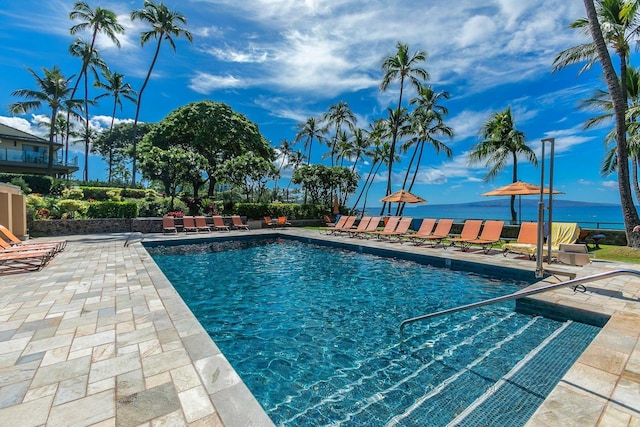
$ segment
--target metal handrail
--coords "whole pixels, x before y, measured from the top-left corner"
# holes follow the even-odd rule
[[[415,322],[471,309],[488,305],[520,298],[549,291],[558,288],[569,286],[574,286],[574,289],[585,283],[623,275],[631,275],[640,276],[640,271],[623,269],[600,273],[585,277],[574,279],[567,281],[533,289],[518,291],[511,294],[482,301],[461,306],[404,320],[400,324],[400,338],[403,342],[403,334],[404,328],[407,324]]]

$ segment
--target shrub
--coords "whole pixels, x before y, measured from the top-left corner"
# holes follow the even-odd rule
[[[86,214],[90,218],[134,218],[138,216],[138,205],[134,202],[95,202],[90,204]]]
[[[118,202],[122,201],[121,192],[119,189],[112,189],[108,191],[107,190],[106,195],[109,201]]]
[[[82,215],[86,212],[88,203],[79,200],[71,199],[61,199],[55,204],[58,209],[58,215],[64,219],[68,218],[70,219],[75,218]]]
[[[22,178],[31,191],[35,193],[46,194],[44,195],[50,194],[53,183],[53,179],[49,176],[33,175],[29,175],[6,173],[0,173],[0,182],[9,182],[16,178]]]
[[[151,193],[155,196],[156,194],[154,190],[148,189],[138,189],[126,188],[122,188],[120,194],[122,197],[127,198],[143,199],[149,197],[148,195]]]
[[[73,187],[66,189],[62,190],[62,197],[65,199],[77,200],[81,200],[85,197],[84,196],[83,190],[77,187]]]
[[[23,193],[23,194],[27,195],[32,192],[31,191],[25,180],[21,177],[15,177],[11,179],[10,183],[20,188]]]

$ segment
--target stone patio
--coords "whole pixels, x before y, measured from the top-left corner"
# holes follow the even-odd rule
[[[223,426],[272,425],[269,418],[139,242],[140,235],[114,233],[68,237],[68,247],[39,272],[0,276],[0,426]],[[539,301],[606,314],[610,319],[596,338],[531,418],[528,426],[625,426],[640,425],[640,279],[630,275],[587,284],[587,293],[574,293],[569,287],[536,296]],[[517,268],[533,271],[536,264],[529,260],[471,251],[413,246],[324,235],[312,230],[293,228],[278,231],[284,234],[351,242],[358,244]],[[559,268],[583,276],[616,269],[638,267],[595,260],[590,266]],[[191,239],[195,236],[146,234],[144,240]],[[231,233],[198,234],[197,239],[214,239]],[[271,234],[271,230],[254,230],[251,234]],[[133,237],[131,244],[124,246],[127,237]]]

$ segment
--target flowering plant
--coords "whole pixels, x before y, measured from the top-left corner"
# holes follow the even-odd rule
[[[170,216],[178,218],[182,218],[184,215],[184,213],[180,211],[172,211],[167,213],[167,216]]]

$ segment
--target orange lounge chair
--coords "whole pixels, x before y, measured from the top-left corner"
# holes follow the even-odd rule
[[[414,218],[408,217],[402,217],[399,221],[395,229],[387,231],[386,229],[381,231],[372,233],[374,235],[379,239],[383,239],[385,237],[389,238],[401,236],[407,233],[412,222]]]
[[[45,266],[54,255],[54,250],[22,250],[14,251],[3,249],[5,250],[0,250],[0,274],[10,273],[14,273],[39,270]]]
[[[241,217],[238,215],[232,215],[231,217],[234,230],[235,229],[240,229],[249,230],[249,229],[248,225],[244,224],[242,221]]]
[[[30,252],[49,252],[52,257],[58,252],[56,244],[46,244],[44,243],[36,245],[13,245],[13,246],[1,239],[0,240],[0,254],[5,253]]]
[[[422,221],[421,225],[416,233],[406,233],[398,237],[404,237],[408,239],[415,244],[416,240],[426,236],[430,236],[436,223],[436,219],[425,218]]]
[[[291,226],[291,224],[288,220],[286,216],[279,216],[277,222],[277,226],[281,227],[290,226]]]
[[[230,227],[224,224],[224,222],[223,217],[218,215],[219,216],[212,216],[215,230],[230,231]]]
[[[501,240],[501,235],[505,221],[486,221],[482,230],[482,232],[478,238],[461,242],[463,252],[466,250],[472,245],[477,245],[481,246],[485,254],[488,254],[495,244]]]
[[[339,233],[349,233],[349,237],[353,237],[357,234],[366,232],[372,217],[368,216],[363,216],[360,220],[357,227],[355,228],[343,228],[342,230],[338,230]]]
[[[35,241],[22,241],[16,236],[5,226],[0,224],[0,237],[4,236],[5,240],[12,246],[27,246],[31,248],[42,246],[52,246],[52,245],[56,247],[56,252],[61,252],[66,246],[67,242],[66,240],[52,241],[39,242]]]
[[[195,225],[198,232],[202,231],[211,232],[211,227],[208,226],[206,222],[206,218],[203,216],[195,216],[194,221],[195,219]]]
[[[463,251],[465,248],[465,242],[470,240],[474,240],[478,238],[479,233],[482,226],[482,220],[466,220],[464,224],[461,232],[460,237],[452,238],[448,239],[449,241],[449,246],[455,246],[459,243]],[[444,248],[446,249],[446,245]]]
[[[175,225],[175,222],[174,217],[170,216],[165,216],[164,215],[162,224],[163,228],[163,233],[171,232],[172,233],[177,233],[177,229]]]
[[[366,238],[373,232],[377,230],[379,225],[382,218],[378,216],[373,217],[369,218],[369,224],[365,228],[365,229],[361,231],[357,230],[351,230],[351,237],[355,237],[357,236],[362,238]]]
[[[421,236],[420,238],[424,242],[430,241],[434,247],[442,243],[443,240],[447,238],[453,224],[453,219],[440,219],[432,235],[426,236]],[[417,245],[417,240],[415,240],[413,244]]]
[[[535,222],[523,222],[520,227],[519,233],[516,242],[512,243],[508,243],[503,246],[503,254],[505,257],[510,253],[518,253],[527,255],[531,260],[536,256],[538,235],[538,224]]]
[[[275,226],[274,225],[274,223],[270,216],[265,216],[264,219],[265,223],[267,226],[267,228]]]
[[[198,232],[198,228],[196,226],[193,216],[184,216],[183,219],[183,228],[185,232],[193,231],[194,232]]]
[[[356,216],[342,216],[338,221],[335,227],[328,227],[323,230],[328,234],[334,234],[341,231],[345,230],[352,229],[354,224],[356,220]]]
[[[324,215],[323,218],[325,222],[325,225],[329,227],[333,227],[336,225],[331,219],[328,215]]]
[[[401,217],[397,217],[393,216],[389,217],[382,231],[375,231],[368,234],[372,237],[376,236],[379,234],[384,232],[389,233],[395,231],[399,223]]]

